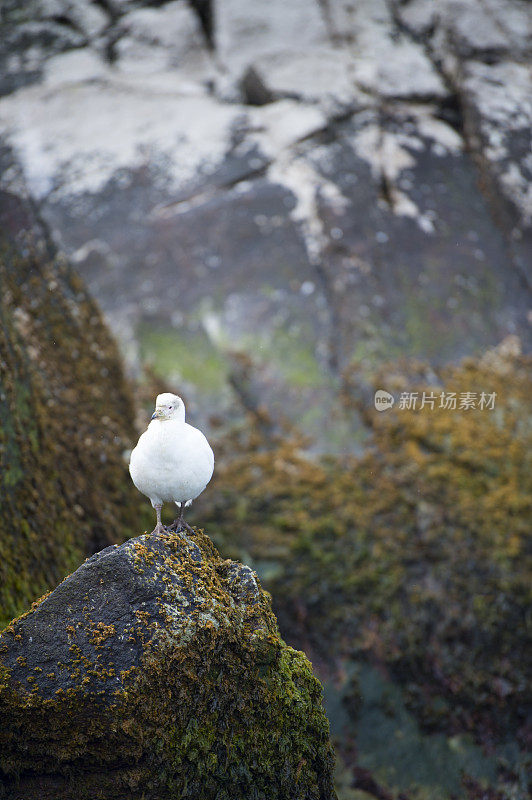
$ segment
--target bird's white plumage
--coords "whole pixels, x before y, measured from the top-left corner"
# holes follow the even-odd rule
[[[146,431],[141,436],[131,455],[129,468],[132,479],[137,489],[148,497],[155,508],[166,502],[184,503],[195,499],[205,488],[212,477],[214,466],[214,454],[206,438],[202,432],[185,422],[184,405],[181,399],[174,395],[166,393],[158,396],[155,414],[159,414],[158,418],[152,419]]]

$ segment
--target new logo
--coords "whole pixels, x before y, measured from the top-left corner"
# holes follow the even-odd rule
[[[380,389],[375,392],[374,400],[374,404],[377,411],[385,411],[391,408],[394,404],[394,396],[387,391]]]

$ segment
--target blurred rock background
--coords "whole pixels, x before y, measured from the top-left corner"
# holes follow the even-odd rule
[[[196,513],[225,553],[248,560],[270,587],[285,636],[312,655],[327,688],[330,721],[339,744],[338,794],[343,798],[525,798],[530,736],[530,617],[530,544],[525,535],[531,518],[529,360],[531,335],[532,167],[532,4],[524,0],[252,0],[154,0],[4,0],[0,13],[0,135],[3,162],[0,189],[11,197],[28,196],[51,249],[61,250],[79,272],[116,335],[141,407],[159,388],[177,391],[186,399],[190,419],[217,439],[218,477]],[[390,414],[385,425],[373,408],[373,389],[498,391],[497,412]]]
[[[299,423],[325,450],[347,448],[346,422],[338,406],[338,381],[353,357],[368,365],[403,354],[443,362],[498,342],[509,333],[530,337],[530,242],[531,19],[529,2],[492,0],[398,2],[337,0],[253,3],[230,0],[157,2],[36,0],[2,6],[0,135],[14,150],[55,243],[69,255],[103,309],[134,367],[148,362],[187,393],[194,409],[225,412],[233,406],[231,352],[247,353],[253,361],[254,393]]]

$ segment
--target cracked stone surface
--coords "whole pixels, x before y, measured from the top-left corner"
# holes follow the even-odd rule
[[[233,352],[251,355],[256,392],[269,407],[298,421],[323,447],[346,448],[348,423],[340,412],[339,391],[342,371],[354,357],[366,367],[403,354],[440,362],[461,357],[516,333],[530,347],[532,221],[530,134],[532,127],[531,29],[532,7],[524,0],[378,0],[272,3],[214,0],[210,3],[65,0],[7,1],[0,16],[0,136],[14,151],[53,240],[71,257],[105,312],[133,369],[164,351],[163,365],[171,385],[185,393],[195,414],[200,393],[202,408],[235,413],[231,374]],[[203,378],[183,354],[195,356],[211,378]]]

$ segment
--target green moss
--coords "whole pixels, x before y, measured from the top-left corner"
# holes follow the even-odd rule
[[[143,323],[137,334],[140,344],[142,361],[152,369],[156,375],[165,379],[184,381],[204,391],[219,391],[228,381],[230,364],[227,353],[237,348],[239,352],[251,354],[260,368],[266,365],[278,372],[280,378],[289,385],[298,388],[318,388],[326,383],[327,375],[318,362],[312,346],[304,343],[306,338],[313,342],[314,337],[310,331],[293,337],[280,328],[273,334],[267,332],[241,336],[237,341],[221,341],[220,348],[213,344],[201,326],[194,332],[179,330],[165,330]]]
[[[3,289],[0,301],[0,500],[0,625],[9,621],[37,597],[60,580],[95,549],[127,535],[138,512],[140,498],[131,485],[122,454],[135,436],[131,424],[134,414],[116,348],[93,302],[89,299],[79,278],[61,261],[50,262],[29,247],[29,254],[22,258],[13,247],[4,243],[0,255],[0,277]]]

